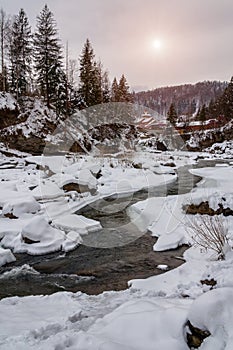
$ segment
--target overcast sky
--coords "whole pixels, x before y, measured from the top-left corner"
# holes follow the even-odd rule
[[[208,80],[229,80],[233,74],[233,0],[65,0],[47,0],[47,4],[54,15],[57,22],[60,36],[63,42],[69,41],[70,55],[74,58],[78,58],[84,43],[87,37],[91,40],[97,59],[100,58],[104,65],[109,71],[111,77],[125,74],[131,86],[137,89],[150,89],[156,87]],[[46,2],[39,0],[1,0],[0,5],[8,14],[17,14],[20,8],[24,9],[30,20],[32,27],[34,27],[36,17]],[[157,44],[153,46],[155,40]]]

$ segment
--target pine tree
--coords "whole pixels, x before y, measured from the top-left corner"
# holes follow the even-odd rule
[[[88,38],[84,45],[80,59],[80,69],[79,76],[80,80],[79,89],[79,93],[82,107],[87,107],[102,103],[103,99],[102,94],[102,82],[101,63],[96,63],[95,58],[94,51]]]
[[[52,13],[49,9],[46,4],[37,18],[37,25],[34,40],[34,46],[35,66],[37,74],[37,81],[40,91],[41,95],[44,96],[46,102],[48,107],[57,100],[59,85],[63,75],[62,64],[62,58],[61,47],[58,36],[58,32],[56,27],[56,23],[54,17]]]
[[[123,73],[119,82],[118,91],[118,102],[131,102],[132,100],[132,99],[131,95],[129,91],[129,87],[126,79]]]
[[[171,103],[170,107],[167,114],[167,119],[170,123],[170,124],[174,125],[176,122],[177,120],[177,116],[178,118],[177,113],[175,107],[173,103]]]
[[[111,88],[111,101],[114,102],[119,102],[119,90],[118,83],[116,77],[114,77],[113,82]]]
[[[31,28],[29,25],[28,19],[23,9],[21,9],[18,14],[13,21],[12,26],[10,32],[10,43],[9,47],[10,65],[10,88],[13,93],[15,93],[16,97],[17,98],[25,94],[30,90],[31,82],[31,68],[32,62],[31,58],[32,50],[32,39]]]

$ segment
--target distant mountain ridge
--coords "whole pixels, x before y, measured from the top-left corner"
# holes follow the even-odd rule
[[[146,91],[142,91],[134,94],[134,101],[139,104],[152,109],[161,115],[166,116],[171,103],[174,103],[178,116],[183,115],[187,115],[192,116],[196,114],[199,108],[205,104],[208,106],[211,100],[215,101],[219,97],[221,96],[228,84],[227,82],[213,81],[205,81],[203,82],[199,82],[195,84],[187,84],[176,86],[172,86],[157,88],[153,90]]]

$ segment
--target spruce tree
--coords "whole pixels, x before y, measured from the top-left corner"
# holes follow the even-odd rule
[[[118,83],[116,77],[114,77],[111,88],[111,101],[114,102],[119,102],[119,92],[118,88],[119,90]]]
[[[10,32],[9,57],[10,55],[10,87],[11,91],[15,94],[17,98],[29,92],[31,83],[31,66],[32,62],[31,58],[32,50],[32,39],[31,28],[29,24],[28,19],[23,9],[21,9],[18,15],[14,19]]]
[[[107,103],[110,102],[111,98],[110,85],[108,73],[107,71],[104,71],[102,75],[102,89],[103,103]]]
[[[94,51],[88,38],[85,43],[81,54],[80,61],[80,67],[79,76],[80,80],[79,87],[79,94],[81,102],[81,107],[89,107],[98,104],[102,102],[102,95],[101,72],[101,64],[95,62],[95,58]]]
[[[131,102],[132,100],[132,99],[131,95],[129,91],[129,87],[126,79],[123,73],[119,82],[118,91],[118,102]]]
[[[46,4],[37,18],[37,25],[35,34],[34,39],[34,49],[35,65],[37,76],[37,81],[40,91],[41,95],[44,96],[46,102],[48,107],[50,107],[51,103],[55,103],[58,95],[58,91],[63,76],[62,63],[62,55],[60,42],[58,36],[58,32],[56,27],[56,23],[54,17],[52,13]]]
[[[177,120],[177,116],[178,118],[177,113],[175,107],[173,103],[171,103],[170,107],[167,114],[167,120],[171,123],[169,124],[175,125],[175,124]]]

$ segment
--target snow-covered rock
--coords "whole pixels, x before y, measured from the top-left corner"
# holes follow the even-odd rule
[[[21,241],[17,242],[14,248],[14,252],[23,252],[34,255],[50,253],[61,249],[63,242],[65,239],[65,233],[60,230],[53,228],[47,221],[43,216],[37,216],[28,223],[23,228],[21,234]]]
[[[96,231],[102,228],[101,224],[97,221],[95,220],[89,219],[81,215],[70,214],[70,215],[61,216],[53,220],[53,225],[58,228],[64,230],[70,230],[75,231],[82,235],[88,234],[88,232],[91,232]]]
[[[42,180],[40,184],[30,192],[37,200],[42,200],[53,199],[64,195],[64,192],[54,183],[48,180],[49,181],[44,181]]]
[[[232,350],[233,332],[232,326],[233,312],[233,307],[232,303],[233,295],[233,288],[227,288],[221,288],[207,292],[202,295],[194,301],[189,311],[187,316],[192,325],[193,326],[202,330],[207,330],[210,332],[210,336],[205,339],[200,349],[206,350],[219,349]]]
[[[5,265],[7,263],[9,263],[15,261],[16,259],[12,253],[10,249],[4,249],[0,247],[0,266]]]
[[[66,238],[62,244],[62,250],[66,252],[70,251],[74,249],[80,244],[82,243],[82,239],[79,233],[74,231],[70,231],[66,236]]]
[[[40,209],[40,204],[31,196],[26,196],[22,198],[12,198],[7,202],[4,204],[2,212],[4,216],[11,214],[16,217],[21,217],[23,214],[28,213],[35,213],[39,211]]]

